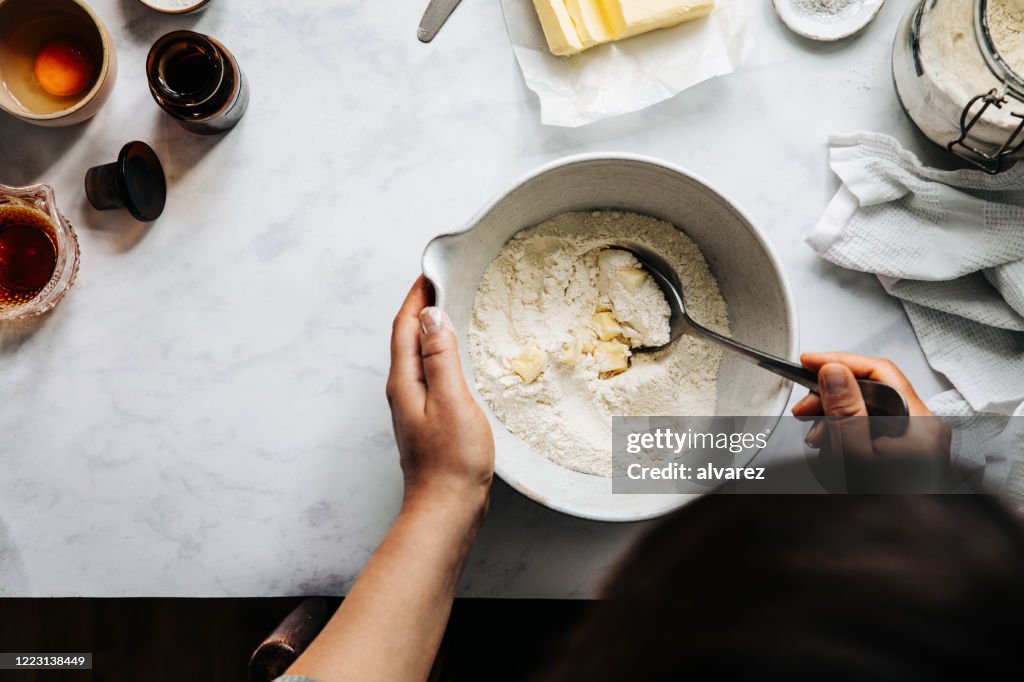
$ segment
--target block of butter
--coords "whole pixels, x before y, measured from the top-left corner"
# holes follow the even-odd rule
[[[638,35],[662,28],[666,28],[703,17],[710,13],[714,7],[714,0],[533,0],[551,52],[556,55],[564,56],[576,54],[592,46]]]

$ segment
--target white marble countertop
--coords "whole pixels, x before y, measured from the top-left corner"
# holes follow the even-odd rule
[[[766,232],[783,260],[797,296],[804,349],[844,349],[892,357],[926,396],[945,388],[925,362],[902,310],[871,276],[839,270],[819,260],[801,240],[838,186],[826,163],[827,133],[863,129],[891,133],[934,164],[943,158],[907,123],[894,94],[889,68],[891,41],[907,0],[891,0],[863,35],[838,45],[821,47],[787,33],[765,0],[752,0],[757,49],[741,70],[640,113],[574,130],[542,127],[535,98],[520,79],[497,0],[465,1],[432,45],[414,38],[424,1],[217,0],[199,17],[162,18],[132,0],[93,0],[118,44],[121,72],[113,97],[96,119],[83,126],[57,131],[32,128],[0,114],[0,183],[50,183],[82,240],[82,267],[75,288],[54,313],[33,324],[0,326],[0,596],[259,596],[346,592],[399,506],[401,482],[384,393],[390,320],[416,274],[422,248],[431,236],[461,226],[489,197],[535,166],[578,151],[626,151],[662,157],[694,171],[741,205]],[[644,524],[609,525],[572,519],[538,506],[498,483],[489,518],[460,589],[464,596],[569,597],[585,596]],[[237,130],[213,140],[189,136],[158,109],[147,92],[143,64],[148,47],[159,35],[182,26],[215,35],[235,53],[253,85],[250,110]],[[171,188],[167,211],[156,224],[141,226],[123,212],[97,213],[86,204],[82,180],[87,167],[113,160],[124,141],[149,141],[165,163]]]

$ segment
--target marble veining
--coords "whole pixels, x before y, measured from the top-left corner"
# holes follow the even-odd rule
[[[531,168],[572,152],[611,150],[655,155],[690,169],[735,200],[766,230],[783,261],[797,297],[805,349],[858,351],[895,358],[927,396],[945,387],[926,365],[904,314],[871,276],[841,271],[821,261],[800,241],[838,187],[825,162],[828,132],[867,129],[893,134],[934,164],[943,158],[904,120],[888,74],[891,41],[905,2],[889,2],[865,33],[838,46],[819,46],[789,34],[763,1],[752,14],[757,45],[753,58],[732,76],[704,83],[653,109],[575,130],[541,127],[536,100],[521,82],[497,2],[464,2],[433,44],[420,44],[414,34],[426,0],[394,0],[384,6],[355,0],[218,0],[202,15],[178,18],[156,15],[133,0],[93,0],[119,46],[121,73],[112,99],[92,122],[52,132],[0,117],[0,183],[49,182],[82,241],[82,267],[76,286],[52,315],[33,323],[0,327],[0,596],[262,596],[346,592],[399,507],[401,481],[384,392],[391,318],[416,274],[422,248],[434,234],[459,228],[493,195]],[[544,509],[497,483],[489,518],[461,586],[461,595],[488,597],[585,597],[644,526],[589,523]],[[192,138],[159,110],[147,92],[143,64],[150,43],[180,26],[213,34],[234,52],[252,83],[252,103],[239,128],[218,139]],[[167,212],[151,226],[88,208],[82,182],[87,167],[108,161],[131,139],[147,140],[163,159],[171,186]]]

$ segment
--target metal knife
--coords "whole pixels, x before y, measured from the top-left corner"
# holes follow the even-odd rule
[[[424,14],[419,27],[418,34],[418,39],[424,43],[432,41],[440,30],[456,7],[460,4],[461,0],[431,0]]]

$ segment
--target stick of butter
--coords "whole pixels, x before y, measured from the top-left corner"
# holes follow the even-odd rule
[[[534,4],[539,17],[551,52],[556,55],[563,56],[575,54],[584,49],[568,11],[565,0],[534,0]]]
[[[600,0],[565,0],[567,9],[583,49],[615,39],[613,35]]]
[[[714,0],[603,0],[607,18],[616,39],[627,38],[662,28],[666,28],[704,17],[714,9]]]
[[[704,17],[714,9],[714,0],[534,0],[534,4],[541,22],[550,50],[554,55],[565,56],[576,54],[595,45],[622,39]]]

